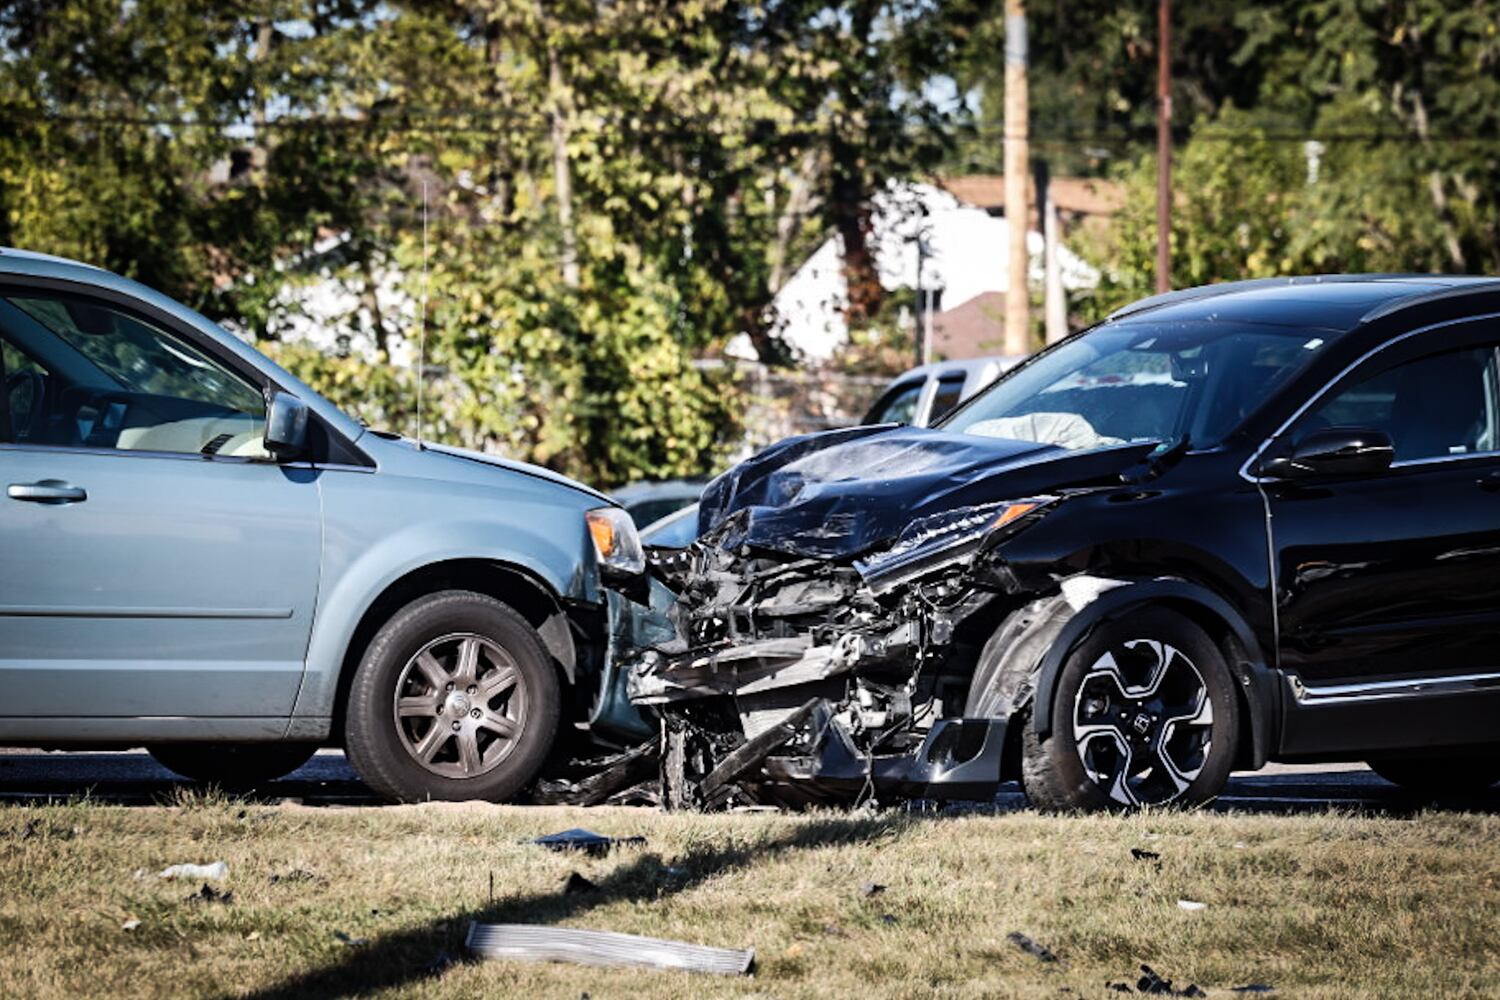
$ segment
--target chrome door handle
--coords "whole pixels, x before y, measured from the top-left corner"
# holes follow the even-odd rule
[[[85,489],[77,487],[60,480],[48,479],[33,483],[21,483],[8,485],[7,495],[15,500],[55,505],[83,502],[87,499],[87,493]]]

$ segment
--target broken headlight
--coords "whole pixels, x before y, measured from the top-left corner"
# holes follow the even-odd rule
[[[855,563],[855,568],[874,592],[881,592],[977,550],[988,541],[1053,501],[1053,497],[1037,497],[956,509],[924,517],[909,524],[889,549]]]
[[[644,572],[646,566],[644,552],[634,522],[622,508],[606,507],[588,511],[585,516],[591,538],[601,567],[607,570],[626,575],[638,575]]]

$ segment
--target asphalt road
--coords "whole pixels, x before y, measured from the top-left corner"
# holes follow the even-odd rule
[[[175,789],[189,785],[140,751],[106,753],[94,752],[46,753],[31,751],[0,751],[0,801],[36,803],[84,798],[112,804],[145,805],[169,802]],[[1336,808],[1401,815],[1426,806],[1359,765],[1272,765],[1262,771],[1235,774],[1215,807],[1221,810],[1306,812]],[[296,800],[308,805],[341,806],[375,806],[381,802],[361,783],[339,751],[322,751],[295,773],[260,788],[254,798],[267,801]],[[1438,807],[1500,813],[1500,785],[1481,796],[1438,803]],[[1016,785],[1005,785],[990,808],[1002,811],[1024,807],[1024,799]]]

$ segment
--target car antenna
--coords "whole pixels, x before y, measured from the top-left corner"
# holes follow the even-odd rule
[[[418,353],[416,369],[416,443],[418,450],[423,450],[423,399],[425,387],[425,331],[428,300],[428,181],[424,178],[422,184],[422,263],[421,292],[419,308]]]

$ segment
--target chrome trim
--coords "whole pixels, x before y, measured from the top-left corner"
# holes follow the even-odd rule
[[[1299,705],[1312,707],[1360,702],[1453,694],[1484,688],[1500,688],[1500,671],[1443,677],[1419,678],[1310,686],[1294,674],[1287,675],[1294,697]]]
[[[1260,458],[1267,448],[1337,384],[1355,369],[1373,357],[1419,334],[1457,325],[1500,319],[1500,312],[1492,312],[1443,321],[1411,330],[1370,349],[1343,369],[1333,378],[1326,381],[1321,389],[1311,397],[1257,447],[1239,469],[1239,476],[1253,485],[1281,481],[1271,477],[1254,477],[1248,471]],[[1473,453],[1468,455],[1439,457],[1438,461],[1460,458],[1468,458],[1496,453]],[[1409,460],[1405,463],[1393,463],[1393,467],[1414,463],[1434,460]]]

